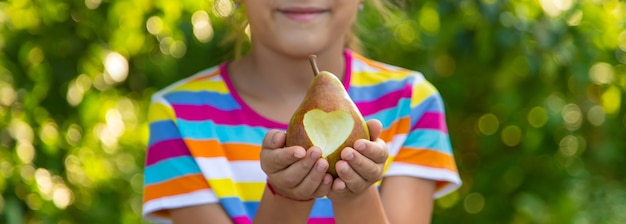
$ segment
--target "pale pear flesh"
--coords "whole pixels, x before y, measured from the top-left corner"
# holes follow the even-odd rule
[[[305,131],[314,146],[320,147],[322,151],[322,157],[326,158],[327,156],[331,154],[344,143],[351,133],[354,126],[354,122],[351,115],[347,112],[342,110],[337,110],[330,112],[326,112],[319,109],[314,109],[305,113],[303,121]]]

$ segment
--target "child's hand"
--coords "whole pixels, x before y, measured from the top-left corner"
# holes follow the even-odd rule
[[[326,173],[329,166],[327,161],[321,158],[322,153],[320,148],[316,147],[306,150],[300,146],[284,147],[285,143],[285,133],[277,130],[271,130],[266,135],[263,141],[260,156],[261,167],[268,177],[268,182],[277,194],[287,198],[298,200],[305,200],[325,196],[330,190],[332,179],[330,175]]]
[[[385,142],[378,138],[382,130],[382,126],[379,120],[371,120],[367,122],[370,133],[371,141],[363,139],[355,141],[354,148],[346,148],[342,150],[341,155],[342,160],[338,161],[335,166],[339,177],[334,180],[331,191],[327,196],[332,200],[339,200],[348,199],[359,194],[381,179],[385,163],[388,157],[388,150]]]

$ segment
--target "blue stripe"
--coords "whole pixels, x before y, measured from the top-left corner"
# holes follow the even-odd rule
[[[194,92],[196,91],[175,91],[168,94],[164,96],[171,104],[194,105],[210,105],[221,110],[227,111],[239,109],[241,108],[235,99],[229,94],[222,94],[214,92],[202,91]]]
[[[152,165],[145,168],[144,182],[146,185],[151,184],[159,183],[174,178],[186,175],[193,174],[197,174],[201,172],[197,164],[194,159],[190,156],[181,156],[179,157],[171,158],[164,160]]]
[[[148,146],[152,146],[155,142],[156,143],[167,140],[174,139],[180,139],[181,137],[178,131],[175,123],[171,120],[162,120],[160,121],[154,121],[149,124],[149,139]]]
[[[374,114],[364,117],[365,120],[376,119],[381,121],[383,129],[387,129],[395,122],[399,120],[399,118],[405,117],[409,115],[410,99],[401,99],[395,107],[390,108],[382,110]]]
[[[191,121],[179,119],[178,121],[178,125],[184,138],[196,139],[197,140],[219,139],[221,143],[233,143],[256,144],[260,144],[268,130],[267,128],[257,127],[252,127],[244,125],[239,125],[235,126],[229,125],[218,125],[211,121]]]
[[[438,94],[435,94],[428,97],[422,101],[422,102],[411,109],[411,125],[415,125],[417,121],[421,118],[424,113],[428,111],[435,112],[444,112],[444,110],[441,98]]]
[[[251,220],[254,220],[255,214],[256,214],[260,204],[260,202],[256,201],[252,202],[244,202],[244,206],[248,213],[248,217],[249,216]]]
[[[251,215],[249,214],[253,214],[255,213],[248,213],[248,212],[242,201],[237,197],[223,197],[225,198],[220,198],[220,202],[222,206],[228,214],[230,217],[234,217],[245,216],[251,217]]]
[[[259,201],[254,201],[242,202],[239,198],[235,197],[226,197],[220,199],[220,201],[229,215],[230,217],[237,216],[242,216],[247,215],[252,221],[259,207],[260,203]],[[310,213],[310,217],[315,218],[326,218],[333,217],[333,210],[331,201],[327,198],[318,198],[315,203]]]
[[[435,150],[444,153],[452,155],[452,153],[449,136],[447,134],[440,131],[434,130],[419,129],[412,132],[408,135],[406,140],[404,146],[415,148],[425,148]]]
[[[374,85],[370,86],[351,86],[349,90],[349,94],[353,101],[358,102],[368,102],[373,101],[383,96],[392,92],[404,90],[407,84],[406,80],[395,80],[391,81],[388,81]]]
[[[310,217],[315,218],[327,218],[332,217],[334,216],[333,209],[331,201],[327,198],[317,198],[310,214]]]

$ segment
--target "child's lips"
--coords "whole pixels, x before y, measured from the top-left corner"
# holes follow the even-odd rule
[[[297,21],[303,22],[310,21],[318,17],[327,12],[327,10],[318,8],[289,8],[285,9],[282,9],[278,11],[290,19]]]

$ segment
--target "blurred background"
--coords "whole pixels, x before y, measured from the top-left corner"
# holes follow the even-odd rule
[[[626,223],[626,83],[626,3],[618,0],[416,0],[408,2],[386,24],[373,6],[366,4],[360,15],[358,33],[364,43],[364,54],[375,59],[423,72],[440,91],[446,103],[450,136],[464,185],[457,191],[436,201],[434,223]],[[220,45],[229,29],[225,24],[238,9],[228,0],[0,0],[0,216],[0,223],[146,223],[140,217],[143,179],[142,172],[147,139],[146,108],[152,92],[234,56],[232,46]]]

